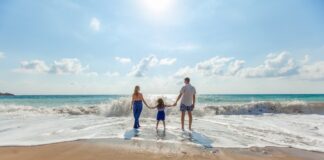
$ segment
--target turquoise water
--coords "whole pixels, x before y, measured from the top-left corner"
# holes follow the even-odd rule
[[[71,106],[93,106],[104,103],[108,103],[113,100],[117,100],[121,98],[129,98],[129,95],[20,95],[16,96],[5,97],[7,96],[0,97],[0,105],[20,105],[38,107],[55,107],[68,105]],[[264,101],[269,102],[281,102],[292,101],[315,102],[324,102],[324,94],[241,94],[225,95],[207,94],[205,95],[198,95],[197,100],[199,104],[213,105],[222,104],[238,104],[243,103]],[[175,98],[176,95],[163,95],[163,96]],[[159,96],[158,94],[154,96]]]
[[[95,105],[103,103],[107,103],[113,100],[118,99],[122,97],[128,97],[124,95],[19,95],[17,96],[0,97],[0,104],[9,105],[21,105],[37,107],[55,107],[67,105],[71,106],[86,105],[88,106]]]
[[[212,104],[223,103],[229,104],[230,103],[237,103],[256,102],[262,101],[273,102],[296,101],[313,102],[324,102],[324,94],[243,94],[223,95],[214,95],[210,94],[212,95],[204,95],[198,96],[198,101],[202,103]]]

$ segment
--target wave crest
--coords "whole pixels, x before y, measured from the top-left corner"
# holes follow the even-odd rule
[[[254,102],[243,104],[227,105],[209,106],[205,107],[205,110],[212,111],[217,115],[242,115],[251,114],[256,115],[254,114],[274,113],[295,114],[323,114],[324,112],[324,104],[322,103],[307,103],[303,101],[299,101],[279,102],[264,102],[260,101],[262,102]]]
[[[324,103],[307,103],[302,101],[274,102],[269,101],[265,102],[253,102],[241,104],[233,104],[205,105],[199,104],[195,107],[195,111],[192,113],[196,116],[215,115],[244,115],[249,114],[256,115],[261,114],[268,113],[301,114],[324,114]],[[24,114],[28,113],[35,114],[57,114],[80,115],[94,115],[110,117],[123,117],[132,115],[132,111],[130,108],[131,105],[130,98],[122,97],[117,99],[110,102],[89,106],[72,106],[44,107],[38,107],[18,105],[0,105],[0,113],[18,114],[22,113]],[[156,113],[156,110],[151,110],[143,106],[142,117],[154,117]],[[165,111],[167,115],[176,115],[180,114],[178,106]],[[150,97],[146,99],[149,104],[155,104],[156,97]],[[173,99],[166,97],[162,97],[168,105],[169,104],[173,103]]]

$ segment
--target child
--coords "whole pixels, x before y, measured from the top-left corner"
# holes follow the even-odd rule
[[[157,100],[158,105],[157,103],[157,106],[153,107],[150,108],[152,109],[156,108],[158,109],[157,118],[156,129],[158,129],[159,122],[162,121],[163,121],[163,125],[165,130],[165,113],[164,111],[165,107],[171,107],[176,105],[165,105],[163,100],[164,99],[160,98]]]

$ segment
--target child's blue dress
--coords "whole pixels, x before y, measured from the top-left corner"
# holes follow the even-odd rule
[[[157,121],[163,120],[162,121],[166,120],[165,119],[165,111],[164,113],[165,106],[157,106],[158,109],[157,118],[156,117]]]

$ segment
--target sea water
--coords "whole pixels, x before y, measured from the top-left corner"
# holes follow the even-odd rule
[[[22,95],[10,97],[0,97],[0,146],[24,146],[53,143],[81,139],[114,138],[129,140],[134,139],[146,141],[158,141],[164,143],[174,143],[186,145],[196,145],[204,147],[237,147],[242,148],[256,146],[270,146],[291,147],[308,150],[320,151],[324,152],[324,95],[318,94],[304,94],[292,95],[286,94],[280,95],[197,95],[197,103],[193,115],[193,131],[180,129],[180,115],[179,106],[168,108],[166,112],[166,131],[161,130],[155,131],[156,115],[157,111],[144,107],[140,120],[141,128],[137,130],[132,130],[133,122],[132,112],[130,108],[131,104],[129,95]],[[152,106],[156,105],[157,98],[162,97],[167,104],[173,104],[177,95],[144,95],[147,102]]]

